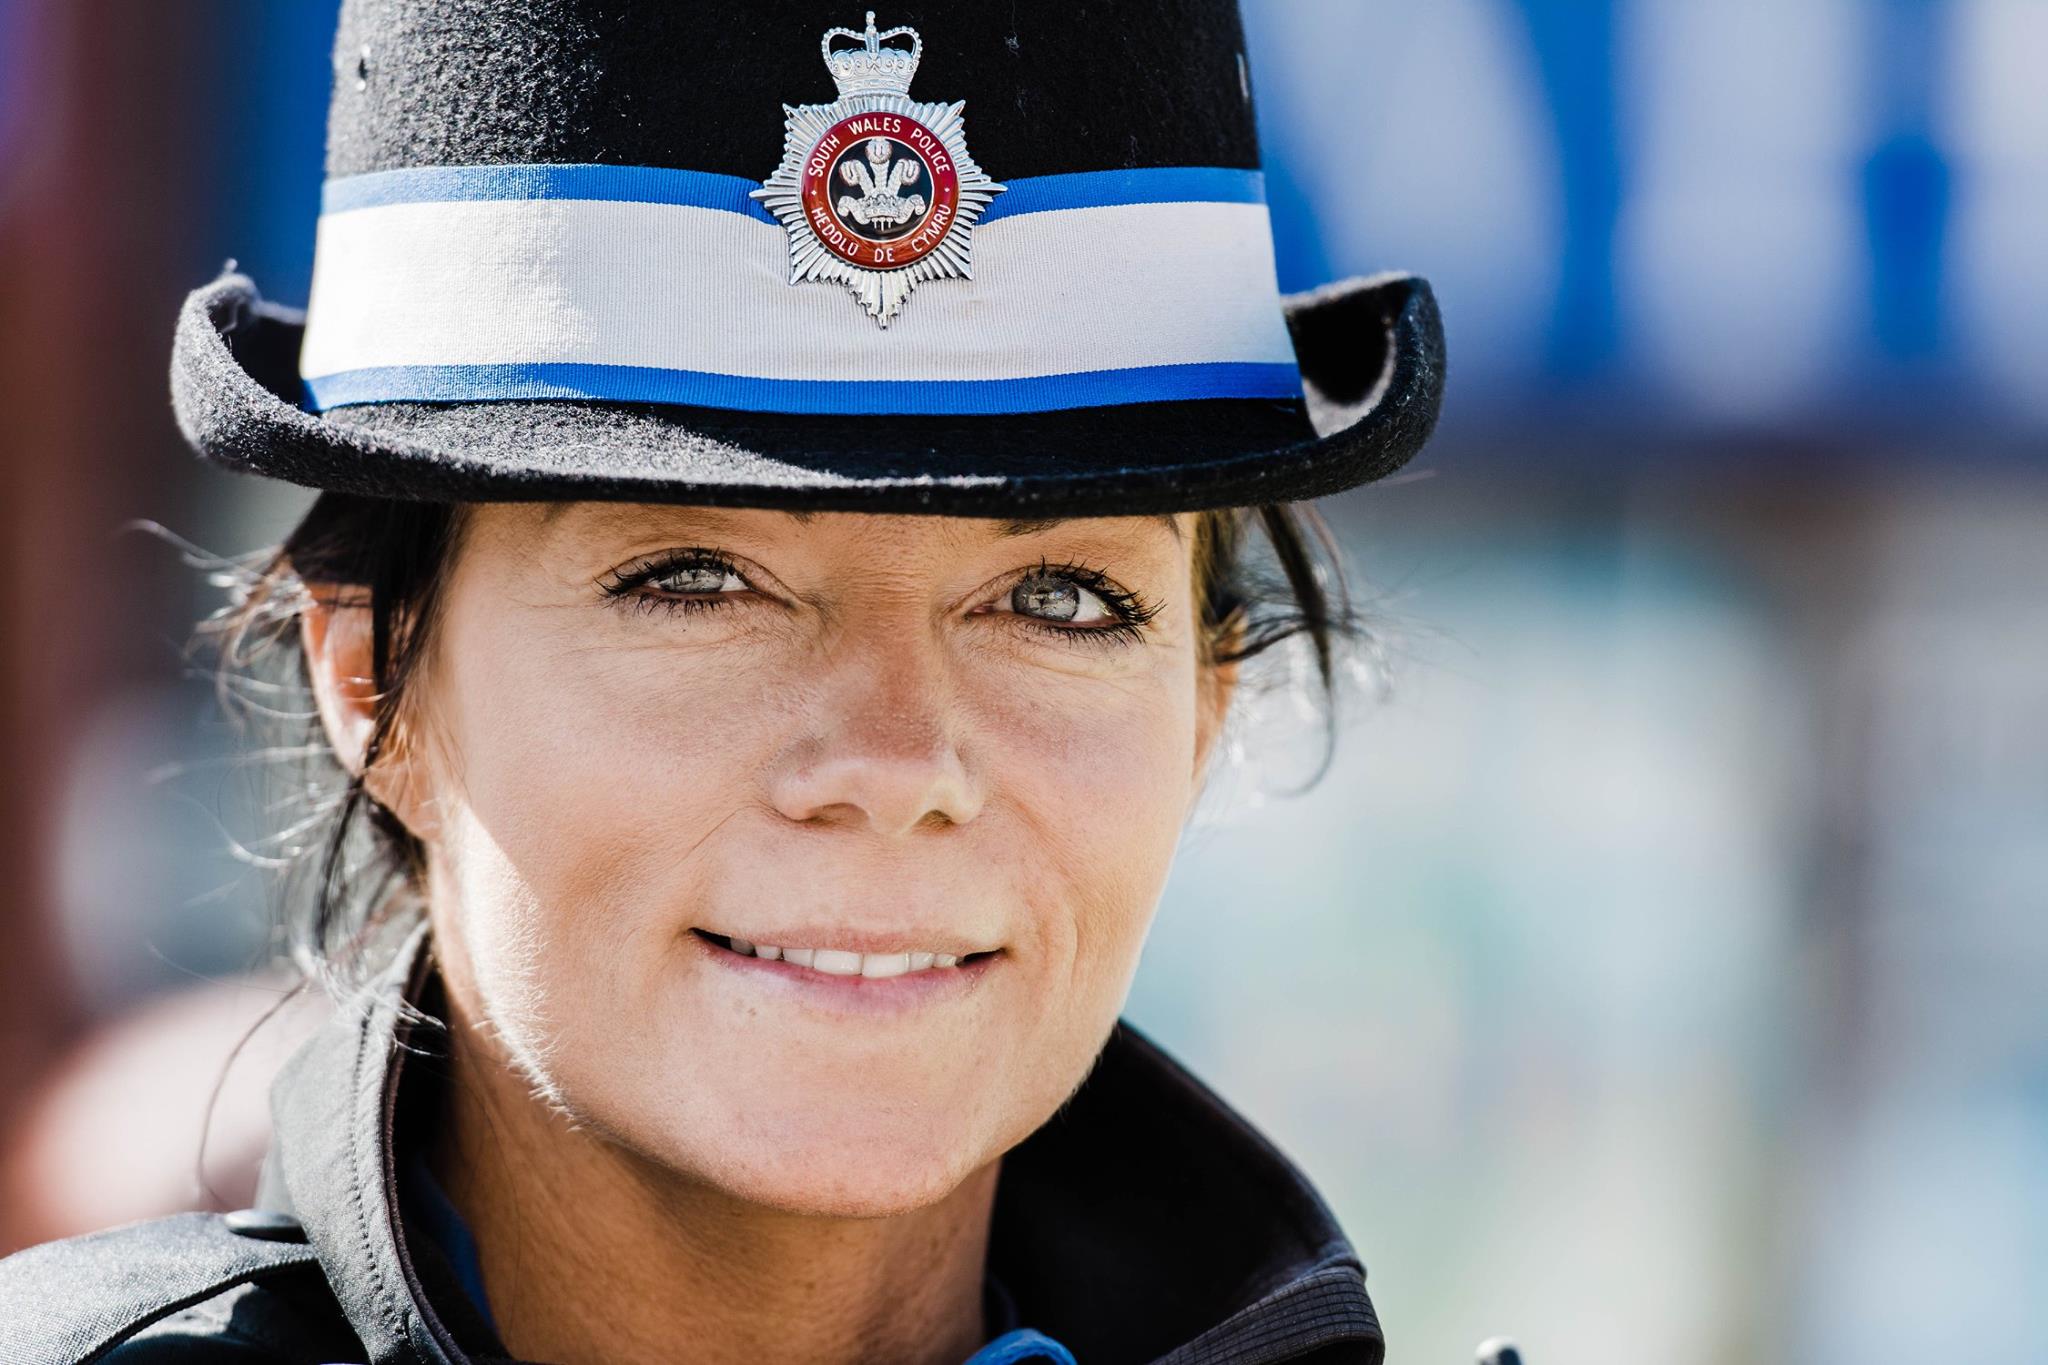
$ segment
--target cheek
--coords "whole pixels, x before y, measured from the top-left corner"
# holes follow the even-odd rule
[[[1140,677],[1086,682],[1050,678],[1027,688],[999,681],[976,691],[973,733],[997,779],[1002,838],[988,854],[1012,869],[1012,886],[1046,888],[1045,928],[1063,939],[1053,956],[1070,956],[1074,975],[1120,997],[1168,871],[1194,791],[1194,692],[1192,667],[1168,666]]]
[[[760,736],[773,722],[738,703],[730,676],[715,677],[708,657],[645,649],[593,649],[587,640],[551,640],[547,628],[509,613],[502,622],[475,612],[466,625],[450,624],[436,714],[460,767],[441,783],[445,833],[439,849],[479,983],[499,1016],[527,1015],[526,1030],[571,1029],[598,1014],[587,1002],[643,1003],[653,978],[671,958],[682,890],[694,857],[751,797]],[[546,1019],[542,1008],[548,1000],[585,1002]]]
[[[460,796],[503,849],[539,880],[600,875],[607,866],[620,881],[632,878],[634,859],[687,846],[747,794],[744,777],[767,721],[747,704],[746,690],[731,670],[718,670],[709,657],[647,649],[596,648],[514,628],[511,638],[486,638],[473,653],[489,665],[453,671],[444,707],[461,761]]]

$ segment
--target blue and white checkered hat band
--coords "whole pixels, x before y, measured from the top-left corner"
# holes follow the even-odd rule
[[[994,414],[1196,398],[1299,398],[1301,383],[1278,295],[1264,185],[1258,172],[1212,167],[1152,168],[1011,179],[974,227],[973,277],[926,290],[884,330],[837,289],[790,287],[788,233],[748,195],[760,182],[698,172],[605,164],[417,168],[350,177],[326,185],[300,370],[315,409],[372,402],[568,398],[677,403],[768,412],[855,414]]]

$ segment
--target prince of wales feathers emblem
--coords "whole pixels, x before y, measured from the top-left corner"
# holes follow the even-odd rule
[[[989,179],[965,149],[961,101],[947,104],[913,102],[907,93],[922,53],[921,37],[908,26],[877,32],[871,10],[864,31],[830,28],[821,39],[821,53],[841,95],[831,104],[785,107],[785,147],[781,164],[752,194],[789,230],[791,285],[817,280],[843,282],[883,328],[899,313],[912,290],[925,279],[969,278],[972,225],[1003,186]],[[833,48],[838,39],[852,39],[861,46]],[[910,46],[884,46],[907,36]]]

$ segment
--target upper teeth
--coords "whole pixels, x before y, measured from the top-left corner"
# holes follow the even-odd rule
[[[936,967],[956,967],[959,960],[956,955],[930,952],[876,953],[864,954],[841,950],[756,945],[739,937],[730,937],[730,945],[735,952],[767,959],[779,959],[829,974],[856,975],[873,978],[889,977]]]

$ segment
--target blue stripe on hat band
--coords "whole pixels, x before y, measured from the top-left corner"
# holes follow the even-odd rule
[[[1219,398],[1299,399],[1301,392],[1297,367],[1284,363],[1216,362],[1152,366],[1033,377],[960,380],[788,380],[622,365],[563,363],[391,366],[344,371],[305,380],[311,406],[320,409],[365,402],[578,399],[679,404],[761,412],[852,415],[997,415],[1140,402]]]
[[[735,176],[690,170],[603,164],[517,164],[513,165],[402,168],[327,181],[322,192],[323,215],[399,204],[496,200],[584,200],[675,205],[731,211],[771,223],[777,220],[748,195],[762,183]],[[1265,203],[1263,174],[1255,170],[1200,166],[1125,169],[1018,178],[1010,181],[979,218],[982,223],[1027,213],[1145,203],[1196,202]]]
[[[1006,187],[981,215],[980,223],[1028,213],[1137,204],[1182,202],[1265,203],[1264,178],[1260,171],[1218,167],[1165,167],[1087,172],[1020,178],[1005,182]]]

